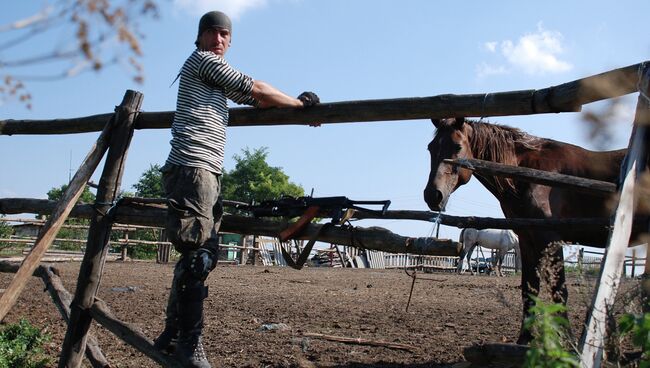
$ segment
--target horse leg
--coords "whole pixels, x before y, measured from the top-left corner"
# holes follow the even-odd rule
[[[467,253],[466,252],[466,248],[464,245],[459,256],[457,268],[457,273],[462,274],[464,270],[463,271],[465,257]]]
[[[561,242],[558,241],[554,241],[549,243],[543,254],[544,258],[542,271],[544,280],[548,285],[549,292],[554,303],[566,305],[568,298],[568,292],[566,284],[566,278],[564,266],[563,246]],[[561,313],[562,317],[569,321],[567,310]],[[568,337],[573,335],[569,324],[566,331]]]
[[[519,336],[517,342],[519,344],[527,344],[533,339],[531,332],[525,328],[525,321],[531,316],[530,309],[534,304],[532,297],[539,295],[540,278],[537,272],[538,260],[541,254],[535,247],[533,242],[527,237],[525,238],[520,235],[520,241],[522,265],[521,290],[523,318],[522,318]]]
[[[496,265],[497,271],[497,277],[503,277],[502,266],[505,255],[500,251],[498,251],[497,254],[497,267]]]
[[[501,277],[503,276],[502,271],[502,262],[503,258],[501,250],[496,250],[495,254],[495,258],[493,262],[496,274],[497,277]]]
[[[469,248],[469,249],[466,255],[467,262],[472,276],[475,275],[474,269],[473,268],[471,264],[471,256],[473,252],[477,245],[478,244],[472,244]],[[477,264],[477,272],[479,266]]]

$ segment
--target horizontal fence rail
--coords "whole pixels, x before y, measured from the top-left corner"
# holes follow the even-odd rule
[[[230,108],[229,126],[303,125],[315,122],[322,124],[442,118],[457,116],[473,117],[526,115],[542,113],[576,112],[585,104],[637,92],[638,71],[643,63],[639,63],[548,88],[505,92],[470,94],[445,94],[436,96],[323,103],[306,109],[298,108],[277,108],[267,109],[245,108]],[[101,131],[113,114],[109,113],[70,119],[36,120],[0,120],[0,135],[29,134],[65,134]],[[169,128],[173,120],[174,112],[140,112],[135,123],[135,129],[160,129]]]

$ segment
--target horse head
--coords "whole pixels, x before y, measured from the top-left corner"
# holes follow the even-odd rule
[[[424,200],[432,211],[443,211],[449,198],[453,191],[470,180],[472,171],[447,163],[443,160],[462,158],[473,158],[470,143],[471,125],[466,123],[464,118],[449,118],[447,119],[431,119],[436,129],[436,134],[428,146],[431,159],[431,164],[428,182],[424,191]]]

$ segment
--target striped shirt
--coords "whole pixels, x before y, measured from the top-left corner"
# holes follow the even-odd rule
[[[180,79],[176,110],[171,130],[172,136],[170,153],[167,160],[167,164],[172,164],[206,169],[217,174],[222,174],[228,114],[227,98],[239,104],[256,105],[256,101],[252,97],[253,79],[232,68],[223,58],[209,51],[203,51],[196,49],[184,64],[180,72]]]

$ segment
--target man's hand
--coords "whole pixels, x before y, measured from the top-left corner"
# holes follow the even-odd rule
[[[310,107],[320,103],[320,99],[319,98],[316,94],[312,92],[307,91],[302,93],[296,98],[299,100],[303,103],[303,107]],[[309,126],[314,127],[320,127],[322,123],[310,123]]]
[[[320,99],[319,98],[316,94],[312,92],[307,91],[302,93],[296,98],[302,102],[304,107],[310,107],[320,103]]]

